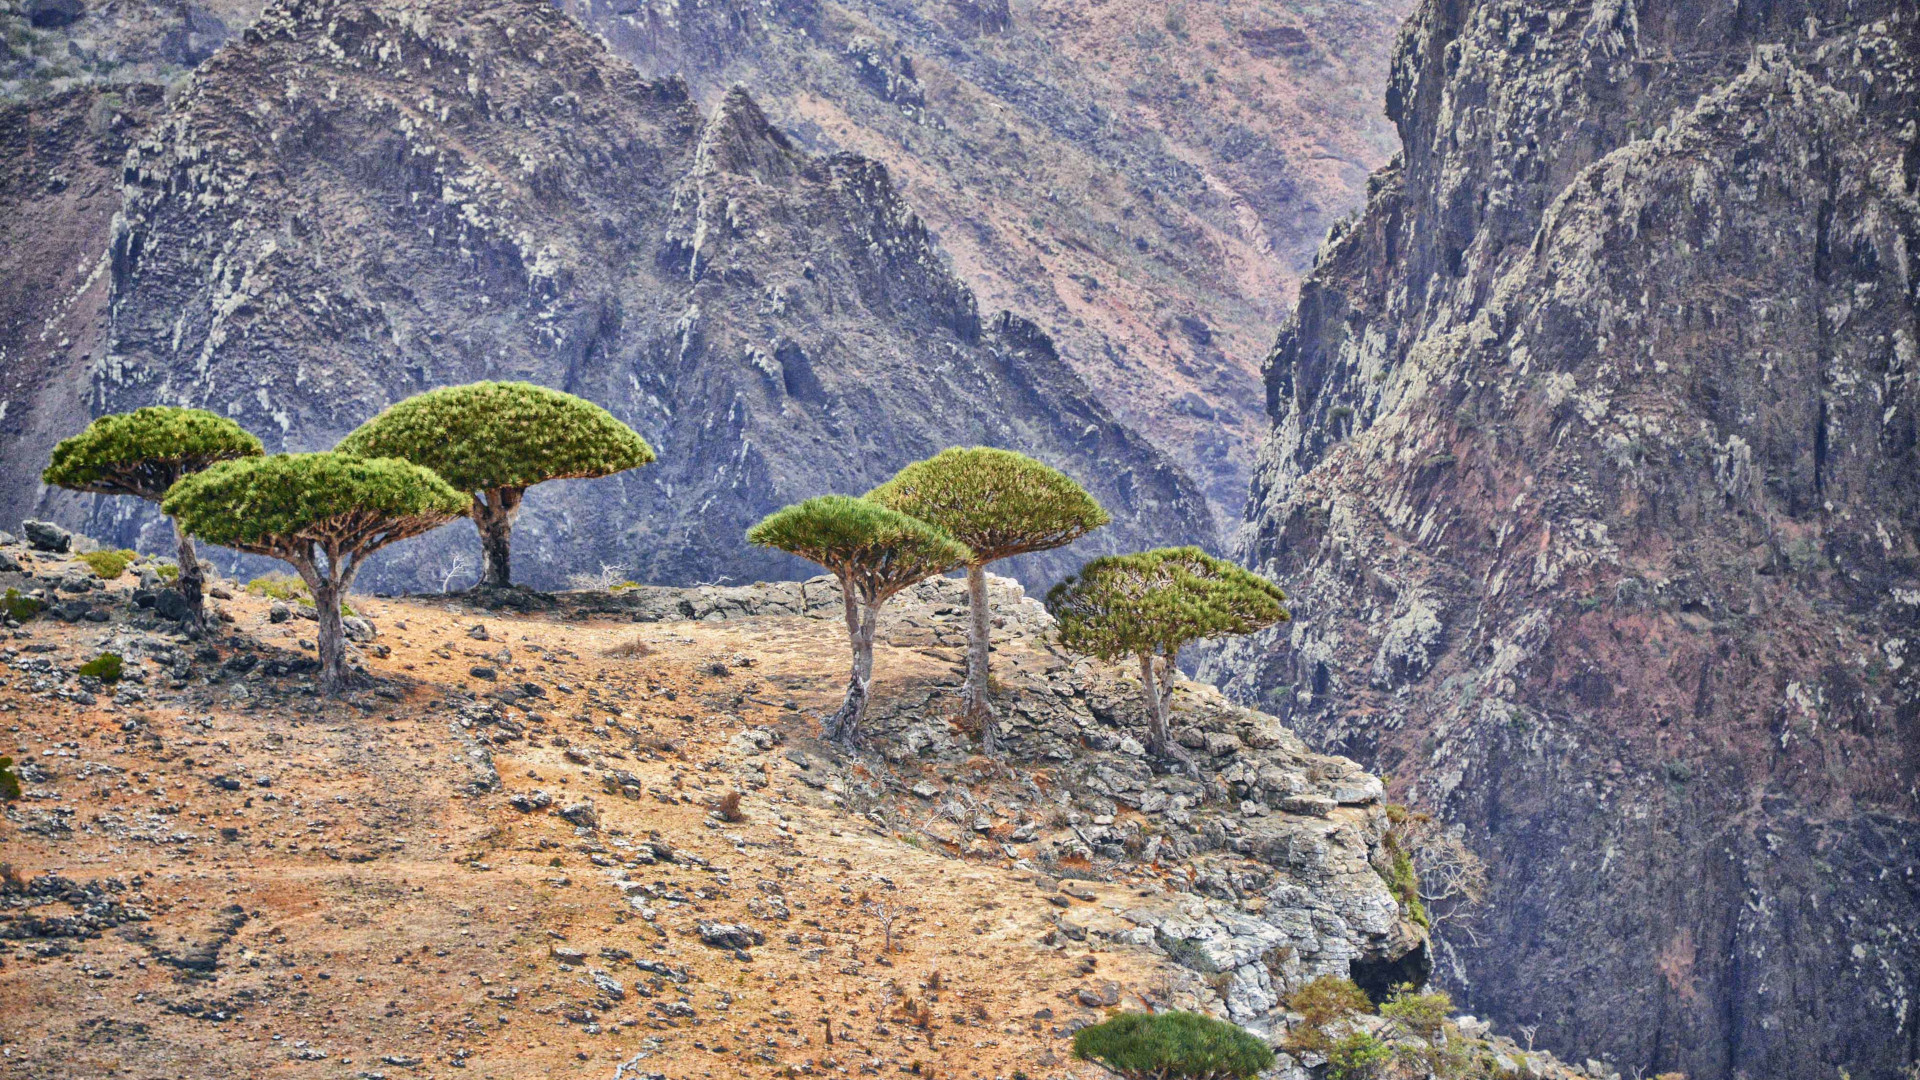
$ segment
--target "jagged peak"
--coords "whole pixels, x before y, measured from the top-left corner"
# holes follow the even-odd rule
[[[744,85],[736,84],[728,89],[703,129],[695,160],[694,171],[697,175],[725,172],[748,176],[764,182],[791,176],[798,171],[800,153],[786,136],[773,126]]]

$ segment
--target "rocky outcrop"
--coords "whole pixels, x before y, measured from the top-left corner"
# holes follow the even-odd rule
[[[1237,517],[1263,424],[1256,364],[1327,226],[1363,199],[1366,173],[1386,159],[1391,135],[1375,107],[1396,24],[1411,4],[1338,2],[1286,9],[1272,5],[1166,4],[1151,0],[1011,5],[1004,0],[558,0],[648,75],[685,77],[699,100],[714,103],[736,82],[749,87],[783,129],[812,151],[858,151],[911,182],[910,196],[983,304],[1012,309],[1042,326],[1103,400],[1199,481],[1223,521]]]
[[[171,82],[204,61],[259,13],[260,0],[0,0],[0,101],[33,101],[91,87],[105,94],[126,88],[130,84]]]
[[[1294,595],[1294,624],[1219,652],[1205,666],[1243,700],[1268,702],[1316,745],[1353,754],[1465,828],[1494,868],[1493,894],[1473,931],[1442,940],[1439,971],[1469,1007],[1558,1049],[1582,1044],[1649,1073],[1677,1069],[1698,1080],[1849,1074],[1893,1080],[1920,1059],[1920,697],[1909,648],[1920,626],[1919,287],[1910,255],[1920,243],[1920,17],[1905,3],[1435,2],[1426,4],[1404,32],[1387,102],[1404,150],[1376,179],[1367,211],[1334,230],[1267,367],[1273,433],[1263,453],[1239,550]]]
[[[606,480],[534,488],[514,534],[519,576],[538,585],[609,562],[646,581],[673,582],[795,574],[797,561],[747,548],[741,532],[773,506],[826,491],[863,491],[906,462],[954,443],[994,443],[1028,451],[1084,479],[1117,519],[1082,549],[1029,560],[1021,572],[1042,580],[1089,552],[1209,535],[1203,498],[1179,470],[1098,403],[1035,327],[1009,315],[984,316],[879,165],[859,157],[803,154],[739,91],[703,117],[678,80],[644,80],[561,13],[531,0],[469,0],[386,6],[318,0],[277,6],[198,73],[166,120],[128,155],[126,207],[112,245],[112,342],[94,382],[94,409],[107,412],[155,402],[206,405],[233,416],[276,448],[321,449],[388,403],[427,387],[483,378],[526,378],[593,398],[640,431],[661,451],[659,464]],[[394,552],[375,572],[387,586],[443,580],[439,560],[472,542],[461,525]],[[144,521],[137,506],[103,505],[91,531],[131,540]]]

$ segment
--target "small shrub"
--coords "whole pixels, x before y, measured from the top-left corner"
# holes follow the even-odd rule
[[[1128,1080],[1168,1080],[1185,1077],[1200,1078],[1249,1077],[1272,1066],[1275,1055],[1265,1042],[1236,1026],[1193,1012],[1140,1013],[1131,1011],[1080,1031],[1074,1037],[1072,1051],[1077,1059],[1095,1061]]]
[[[1447,1019],[1454,1009],[1449,995],[1443,991],[1420,994],[1411,992],[1411,988],[1403,987],[1396,990],[1391,1000],[1380,1007],[1380,1014],[1396,1021],[1411,1033],[1430,1042],[1439,1035]]]
[[[308,591],[304,581],[296,575],[280,572],[273,572],[255,578],[247,583],[245,590],[249,595],[283,601],[307,600]]]
[[[123,658],[117,653],[105,652],[78,668],[78,675],[93,677],[105,683],[115,683],[123,677]]]
[[[161,579],[169,583],[177,582],[181,573],[180,565],[173,563],[160,563],[155,568],[156,572]]]
[[[1288,999],[1288,1007],[1303,1016],[1303,1022],[1290,1031],[1285,1042],[1286,1049],[1300,1053],[1330,1054],[1335,1041],[1327,1030],[1327,1026],[1355,1015],[1372,1011],[1372,1003],[1364,991],[1351,980],[1335,976],[1322,976],[1309,982]]]
[[[22,797],[22,789],[19,777],[13,767],[13,759],[8,756],[0,756],[0,801],[13,801]]]
[[[137,558],[137,553],[131,550],[122,549],[118,550],[105,550],[82,553],[76,557],[103,580],[111,580],[119,578],[124,572],[129,564]]]
[[[1343,1038],[1327,1052],[1327,1080],[1374,1080],[1382,1075],[1392,1058],[1392,1052],[1384,1043],[1366,1032],[1356,1031]]]
[[[738,791],[730,791],[719,798],[716,808],[718,814],[723,821],[731,823],[738,823],[745,820],[745,815],[741,808],[742,793]]]
[[[22,595],[16,588],[9,588],[0,599],[0,613],[18,622],[25,622],[31,619],[41,611],[44,606],[40,600]]]

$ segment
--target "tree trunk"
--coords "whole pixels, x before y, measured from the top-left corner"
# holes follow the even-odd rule
[[[183,597],[189,615],[188,624],[191,629],[198,630],[204,626],[204,571],[197,557],[196,549],[191,536],[174,520],[173,525],[177,541],[177,556],[179,567],[179,575],[175,584],[176,591]]]
[[[830,739],[850,743],[855,737],[867,711],[872,669],[872,646],[877,619],[875,610],[871,606],[862,614],[855,591],[847,580],[843,579],[841,585],[843,596],[843,611],[848,631],[852,658],[849,685],[842,706],[826,723],[824,734]]]
[[[320,681],[322,692],[331,695],[336,694],[346,688],[347,678],[345,663],[345,635],[340,611],[341,591],[336,582],[330,580],[311,584],[316,606],[318,622],[317,646],[321,668]]]
[[[1148,723],[1148,750],[1156,756],[1167,756],[1170,744],[1166,715],[1163,710],[1160,690],[1154,668],[1154,658],[1152,653],[1140,653],[1139,657],[1142,681],[1146,700]]]
[[[500,488],[484,492],[485,498],[475,498],[470,512],[479,534],[482,548],[482,569],[479,583],[491,587],[505,588],[511,586],[510,555],[510,532],[524,493],[520,488]]]
[[[963,693],[964,723],[980,731],[982,752],[990,757],[997,754],[997,733],[989,698],[989,664],[991,623],[984,568],[980,565],[969,565],[967,571],[968,601],[970,618],[966,681]]]

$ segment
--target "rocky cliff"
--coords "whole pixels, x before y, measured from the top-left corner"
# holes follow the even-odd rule
[[[1100,0],[557,0],[649,75],[683,75],[702,101],[713,102],[737,81],[749,86],[780,126],[812,150],[857,152],[887,164],[984,303],[1018,312],[1045,327],[1078,372],[1122,418],[1160,445],[1205,488],[1223,521],[1237,518],[1263,425],[1257,365],[1327,225],[1363,200],[1366,173],[1386,160],[1392,136],[1377,107],[1394,31],[1410,0],[1339,0],[1311,5]]]
[[[529,378],[603,403],[659,447],[661,463],[613,479],[536,488],[515,537],[521,576],[536,584],[612,562],[640,580],[666,582],[793,573],[798,563],[748,549],[738,537],[760,515],[783,502],[828,491],[862,491],[908,461],[954,443],[994,443],[1029,451],[1085,480],[1117,520],[1080,550],[1027,561],[1019,572],[1043,580],[1089,552],[1210,535],[1204,500],[1182,472],[1099,404],[1036,327],[1016,317],[983,315],[879,164],[850,155],[816,156],[799,151],[738,91],[703,117],[678,80],[645,80],[557,10],[525,0],[411,4],[291,3],[268,10],[238,44],[212,59],[126,160],[127,201],[112,243],[111,345],[96,370],[94,407],[107,412],[154,402],[203,404],[233,416],[277,448],[320,449],[389,402],[429,387],[481,378]],[[434,572],[443,553],[471,540],[450,530],[386,567],[387,583]],[[103,504],[94,530],[131,538],[137,507]]]
[[[1350,752],[1465,828],[1495,868],[1491,903],[1442,947],[1441,974],[1472,1006],[1559,1048],[1581,1039],[1625,1064],[1697,1078],[1907,1075],[1920,1053],[1920,698],[1909,644],[1920,629],[1920,401],[1914,380],[1920,357],[1920,16],[1909,2],[1431,2],[1403,33],[1387,100],[1403,150],[1375,179],[1367,210],[1333,231],[1267,366],[1272,425],[1238,547],[1295,595],[1295,624],[1212,657],[1207,667],[1245,699],[1269,702],[1317,745]]]

